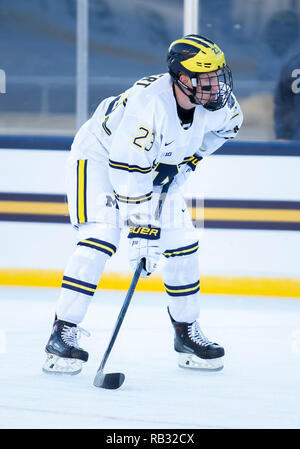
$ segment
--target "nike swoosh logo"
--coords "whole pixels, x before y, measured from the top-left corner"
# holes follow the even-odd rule
[[[167,143],[166,141],[165,146],[167,146],[174,142],[174,140],[172,141]]]

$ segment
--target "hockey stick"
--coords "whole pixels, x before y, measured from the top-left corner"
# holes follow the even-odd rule
[[[145,259],[141,259],[137,267],[122,307],[118,317],[109,343],[98,370],[94,379],[93,385],[97,387],[108,389],[118,389],[123,383],[125,379],[125,375],[122,373],[104,373],[103,371],[108,358],[116,339],[129,305],[133,295],[141,273]],[[168,183],[163,186],[158,202],[157,208],[155,214],[157,220],[160,216],[167,192],[172,181],[172,178]]]

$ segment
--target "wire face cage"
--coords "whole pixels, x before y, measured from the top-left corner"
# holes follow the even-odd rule
[[[199,73],[196,76],[194,89],[194,99],[196,104],[200,104],[207,109],[213,111],[223,108],[227,102],[232,91],[233,85],[231,70],[226,64],[224,67],[213,72]]]

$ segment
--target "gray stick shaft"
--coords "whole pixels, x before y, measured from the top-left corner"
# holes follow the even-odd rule
[[[134,292],[142,270],[144,261],[142,258],[136,270],[127,294],[120,312],[117,320],[108,346],[106,351],[104,355],[98,371],[103,370],[109,355],[111,351],[119,331],[127,310]]]
[[[158,220],[161,214],[162,208],[165,201],[168,190],[170,185],[172,181],[169,182],[163,186],[158,202],[157,208],[155,214],[155,219],[157,219]]]
[[[125,299],[114,328],[111,338],[102,360],[100,365],[98,369],[98,372],[103,370],[116,339],[123,321],[129,305],[133,295],[141,273],[143,268],[144,260],[143,258],[139,263],[134,274],[133,278]],[[162,209],[171,181],[164,185],[161,192],[159,199],[158,204],[156,211],[156,220],[160,217]]]

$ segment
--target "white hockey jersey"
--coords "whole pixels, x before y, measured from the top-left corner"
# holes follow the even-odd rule
[[[179,186],[185,180],[191,168],[187,166],[188,162],[195,162],[213,153],[228,139],[234,138],[241,125],[243,118],[240,107],[233,94],[225,107],[216,111],[209,111],[200,105],[196,105],[192,124],[187,130],[182,127],[178,116],[176,102],[173,92],[171,76],[166,73],[145,77],[138,81],[130,88],[120,95],[108,98],[102,101],[91,118],[83,125],[78,134],[87,133],[92,134],[98,141],[99,145],[80,150],[86,153],[72,156],[74,157],[90,157],[97,160],[107,160],[107,167],[115,196],[118,201],[121,213],[124,219],[133,214],[149,214],[149,206],[155,186],[163,185],[172,177]],[[198,156],[197,160],[193,158],[196,152]]]

